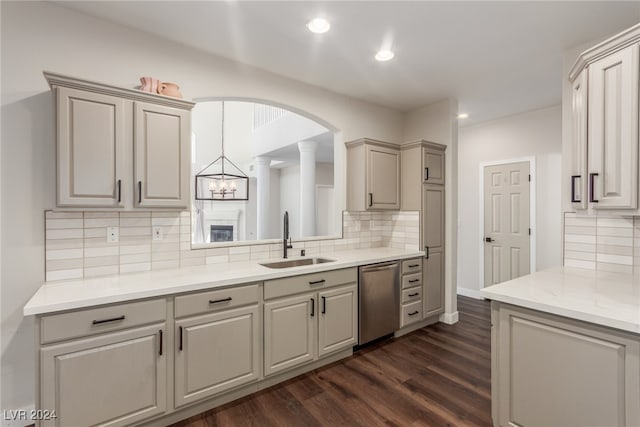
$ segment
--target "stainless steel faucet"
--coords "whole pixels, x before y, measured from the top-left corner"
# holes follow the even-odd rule
[[[283,256],[285,259],[288,258],[288,249],[294,248],[293,247],[291,242],[291,238],[289,234],[289,218],[288,211],[285,211],[284,216],[284,222],[283,251]],[[286,241],[289,240],[289,242]]]

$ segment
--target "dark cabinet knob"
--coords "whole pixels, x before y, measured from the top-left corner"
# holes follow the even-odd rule
[[[490,237],[485,237],[485,242],[489,243],[495,241],[495,240]]]

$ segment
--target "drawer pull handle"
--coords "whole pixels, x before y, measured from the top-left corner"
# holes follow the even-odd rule
[[[414,268],[419,267],[419,264],[411,264],[413,265],[408,265],[409,268]]]
[[[93,325],[97,325],[111,322],[120,321],[125,319],[125,316],[123,315],[121,316],[107,319],[97,320],[93,320],[92,323]]]
[[[311,307],[311,311],[310,316],[313,317],[315,316],[315,299],[313,298],[310,299]]]
[[[415,292],[417,293],[408,294],[409,297],[414,297],[419,295],[419,293]]]
[[[410,283],[414,283],[419,281],[421,279],[412,279],[407,281]]]
[[[323,279],[315,281],[310,281],[309,284],[312,285],[318,284],[325,283],[325,280]]]
[[[209,304],[214,304],[223,302],[227,302],[232,301],[232,297],[228,297],[226,298],[214,300],[209,300]]]
[[[413,316],[419,313],[419,311],[415,311],[407,314],[410,316]]]
[[[183,328],[181,325],[179,328],[179,351],[182,351],[183,349]]]
[[[159,330],[159,355],[162,356],[163,354],[163,330]]]

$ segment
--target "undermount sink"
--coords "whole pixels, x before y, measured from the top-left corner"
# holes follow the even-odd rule
[[[261,265],[270,268],[278,269],[283,268],[288,268],[293,267],[310,265],[331,262],[335,261],[335,260],[324,258],[303,258],[299,259],[294,259],[292,260],[273,262],[259,264]]]

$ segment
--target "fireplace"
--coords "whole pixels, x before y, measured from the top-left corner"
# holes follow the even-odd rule
[[[218,209],[206,212],[205,211],[204,225],[205,225],[204,229],[209,231],[209,242],[215,242],[238,241],[244,239],[244,235],[241,231],[243,226],[240,222],[240,210],[236,209]]]
[[[234,231],[234,225],[210,225],[210,242],[222,242],[233,241]]]

